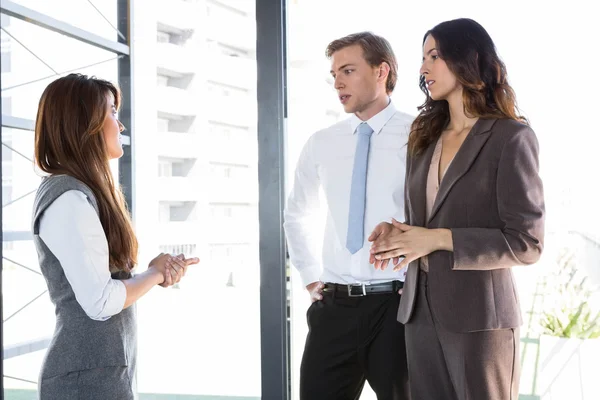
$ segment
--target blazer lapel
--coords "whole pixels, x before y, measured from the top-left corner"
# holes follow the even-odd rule
[[[456,183],[469,169],[489,137],[489,133],[492,127],[497,120],[495,119],[479,119],[473,127],[458,151],[445,174],[443,178],[433,206],[431,214],[427,222],[428,223],[434,218],[452,188]],[[426,182],[427,176],[425,174],[423,182]]]
[[[414,219],[410,221],[413,226],[425,226],[426,220],[426,185],[429,169],[436,143],[435,140],[425,151],[422,155],[413,159],[411,169],[411,176],[409,196],[409,203]]]

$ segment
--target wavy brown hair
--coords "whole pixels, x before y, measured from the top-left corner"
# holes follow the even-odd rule
[[[138,244],[121,189],[115,183],[110,169],[108,149],[103,134],[103,125],[109,111],[109,96],[114,97],[114,104],[117,110],[121,102],[121,96],[119,88],[107,81],[79,74],[70,74],[52,82],[43,92],[39,104],[35,129],[35,158],[37,166],[43,171],[49,174],[64,174],[74,177],[89,187],[95,196],[99,210],[99,217],[108,242],[109,254],[109,268],[112,273],[124,272],[126,277],[137,263]]]
[[[476,21],[469,19],[457,19],[440,23],[424,35],[423,45],[430,34],[435,39],[437,51],[463,88],[463,101],[465,114],[471,117],[507,119],[512,119],[527,123],[526,119],[519,114],[515,94],[507,79],[506,67],[498,55],[493,41],[485,29]],[[421,75],[419,85],[426,97],[425,102],[418,108],[420,112],[412,125],[408,145],[409,154],[419,155],[432,143],[438,139],[450,120],[449,106],[446,100],[434,100],[430,97],[426,84],[425,77]]]
[[[359,45],[363,52],[363,57],[371,67],[378,67],[384,62],[388,64],[390,69],[386,82],[386,91],[389,96],[392,93],[395,87],[397,80],[397,74],[398,64],[394,53],[390,44],[386,39],[371,32],[358,32],[333,41],[326,47],[326,56],[329,60],[334,53],[344,48],[354,45]]]

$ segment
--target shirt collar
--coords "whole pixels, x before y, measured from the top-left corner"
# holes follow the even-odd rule
[[[381,111],[366,121],[363,121],[353,114],[350,119],[351,130],[352,134],[356,133],[357,127],[363,122],[367,122],[373,131],[374,134],[379,134],[382,129],[385,125],[393,116],[397,111],[390,98],[390,101],[386,108]]]

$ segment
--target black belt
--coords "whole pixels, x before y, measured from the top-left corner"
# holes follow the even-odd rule
[[[360,297],[372,294],[378,294],[397,293],[403,286],[405,282],[397,281],[391,281],[383,283],[370,285],[360,284],[347,284],[325,283],[323,292],[330,293],[337,295],[344,295],[350,297]]]

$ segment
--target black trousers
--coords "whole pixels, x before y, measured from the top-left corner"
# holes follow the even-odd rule
[[[341,294],[324,292],[322,300],[313,303],[307,311],[309,331],[302,360],[300,376],[300,400],[358,400],[366,380],[377,395],[378,400],[409,400],[409,394],[404,327],[396,319],[400,297],[397,293],[381,294],[372,294],[362,297],[348,297]]]

